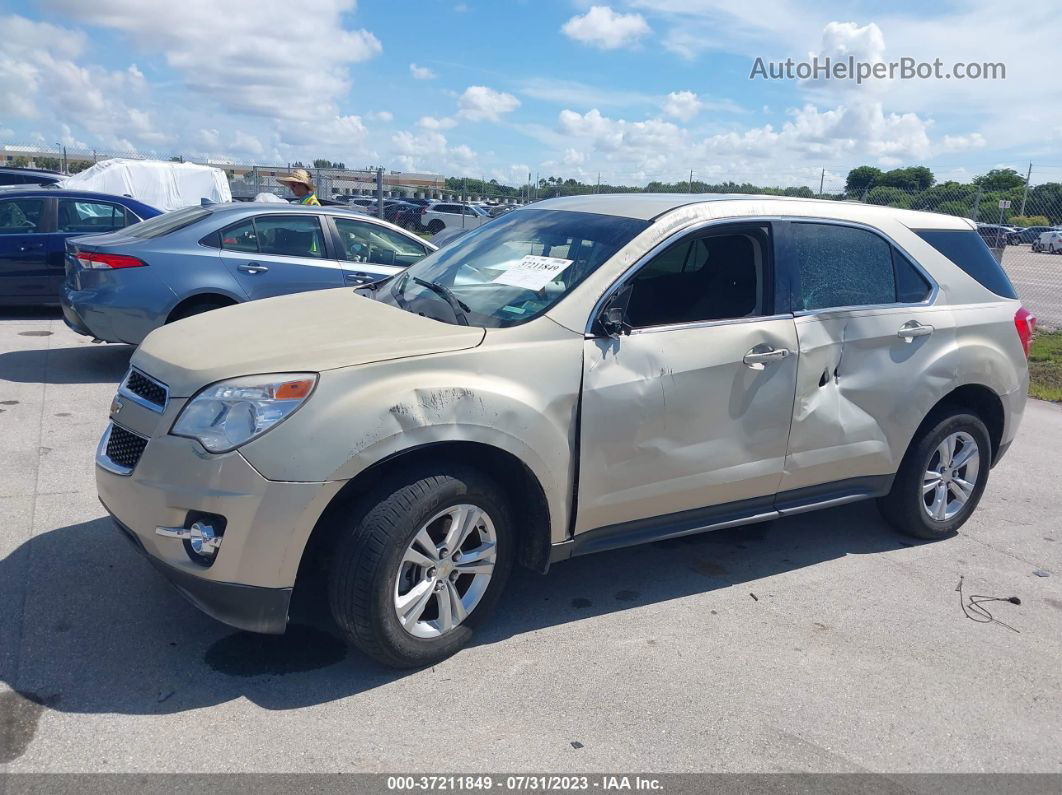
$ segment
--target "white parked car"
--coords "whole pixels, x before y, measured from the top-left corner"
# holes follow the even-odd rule
[[[1062,230],[1051,230],[1041,233],[1038,239],[1033,242],[1032,246],[1032,250],[1037,252],[1058,253],[1062,253]]]
[[[421,212],[421,226],[427,229],[431,234],[436,234],[446,228],[475,228],[491,220],[489,214],[481,208],[473,205],[454,202],[438,201],[424,207]]]

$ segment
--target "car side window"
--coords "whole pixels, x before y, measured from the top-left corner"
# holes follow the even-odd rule
[[[794,309],[799,311],[851,306],[890,304],[896,301],[896,280],[893,266],[891,245],[880,236],[861,228],[821,223],[793,222],[790,227],[790,239],[795,268],[799,274],[799,290],[794,301]]]
[[[635,328],[750,317],[764,314],[766,273],[770,240],[766,227],[746,230],[697,236],[676,243],[649,262],[629,282],[632,290],[627,307],[627,321]]]
[[[240,252],[258,253],[258,242],[254,224],[252,219],[247,219],[227,228],[221,232],[221,249]]]
[[[344,218],[333,218],[341,243],[340,257],[345,260],[355,262],[366,262],[387,265],[408,266],[424,257],[427,252],[426,247],[415,241],[380,225]]]
[[[900,303],[919,303],[927,299],[931,291],[931,285],[908,258],[893,247],[892,251],[896,284],[896,300]]]
[[[88,201],[60,198],[58,202],[58,220],[57,231],[62,232],[87,234],[110,231],[122,228],[127,225],[127,216],[123,207],[108,202]]]
[[[0,235],[5,235],[35,233],[40,231],[40,226],[43,215],[44,199],[7,199],[0,201]]]
[[[259,253],[307,258],[323,258],[325,254],[321,225],[317,215],[265,215],[254,218],[254,226],[258,242]]]

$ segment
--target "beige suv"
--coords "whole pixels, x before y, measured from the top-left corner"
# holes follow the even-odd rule
[[[352,644],[389,665],[418,666],[442,659],[464,646],[498,599],[514,561],[539,571],[572,556],[876,498],[885,517],[901,531],[932,540],[951,535],[975,510],[989,474],[1015,435],[1027,394],[1026,354],[1034,323],[969,220],[849,203],[749,196],[601,195],[548,200],[497,218],[371,291],[339,289],[251,302],[154,330],[134,354],[97,453],[98,494],[117,522],[156,567],[202,610],[234,626],[261,632],[284,632],[293,588],[326,584],[333,617]]]

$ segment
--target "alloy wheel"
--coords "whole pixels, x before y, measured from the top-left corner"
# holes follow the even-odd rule
[[[497,536],[492,520],[484,510],[472,504],[460,504],[445,509],[434,516],[419,529],[403,555],[395,581],[394,608],[399,622],[406,632],[418,638],[436,638],[448,633],[464,622],[481,600],[491,580],[497,558]]]
[[[980,451],[974,437],[965,431],[957,431],[945,437],[931,455],[923,477],[922,494],[923,508],[931,520],[942,522],[954,518],[966,505],[974,493],[980,468]]]

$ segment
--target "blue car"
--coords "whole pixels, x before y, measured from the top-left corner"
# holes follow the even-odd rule
[[[68,238],[113,231],[159,215],[159,210],[131,198],[100,193],[43,188],[6,190],[0,191],[0,305],[52,305],[60,303],[60,290],[64,279],[66,242]]]
[[[391,277],[436,250],[436,246],[399,227],[349,208],[242,202],[185,208],[110,234],[73,239],[67,243],[67,276],[60,295],[66,324],[74,331],[103,341],[139,344],[150,331],[167,323],[237,303],[309,290],[367,286]]]

